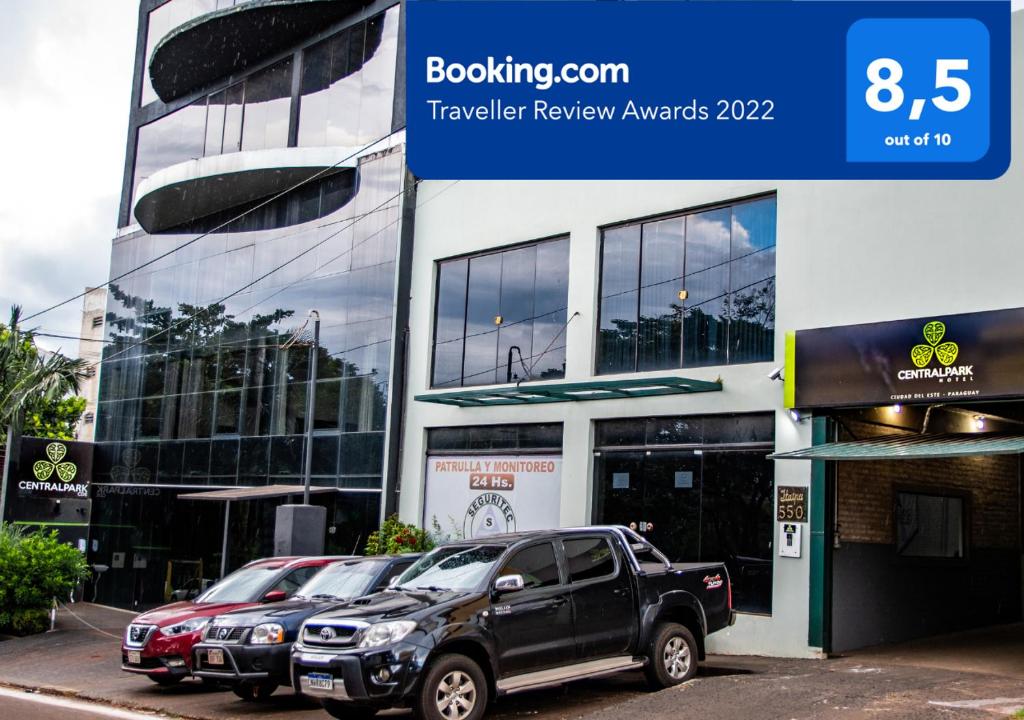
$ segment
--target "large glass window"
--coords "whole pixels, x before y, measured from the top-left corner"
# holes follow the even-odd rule
[[[292,59],[287,59],[256,73],[239,83],[200,99],[185,107],[139,128],[133,190],[133,205],[138,184],[154,172],[191,159],[240,151],[285,147],[288,143],[289,117],[291,100]]]
[[[365,22],[344,30],[309,48],[304,54],[302,75],[298,142],[299,146],[324,146],[357,147],[371,142],[389,134],[391,129],[398,32],[398,8],[396,7]]]
[[[170,0],[149,13],[148,20],[145,66],[141,101],[141,105],[145,105],[158,99],[150,81],[148,63],[158,42],[173,29],[194,18],[219,9],[232,6],[246,0]]]
[[[471,257],[438,262],[438,284],[435,319],[435,336],[432,387],[456,387],[564,377],[569,240],[563,238]]]
[[[603,232],[599,327],[597,342],[597,373],[604,374],[772,360],[774,348],[776,201],[774,196],[664,219],[610,228]]]
[[[634,526],[674,562],[719,561],[726,563],[733,586],[734,606],[741,611],[771,613],[774,521],[773,510],[774,468],[767,456],[774,446],[774,415],[764,414],[646,418],[602,421],[595,424],[595,472],[594,523]]]

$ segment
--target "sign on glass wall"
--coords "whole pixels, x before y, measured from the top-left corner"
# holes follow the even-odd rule
[[[443,535],[453,538],[475,538],[509,532],[559,527],[560,489],[562,458],[556,455],[488,455],[484,456],[433,456],[428,458],[426,481],[424,524],[428,528],[435,524]]]

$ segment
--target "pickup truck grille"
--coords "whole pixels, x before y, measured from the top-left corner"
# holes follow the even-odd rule
[[[344,624],[335,625],[319,624],[309,624],[303,629],[302,641],[304,645],[313,646],[343,647],[355,645],[358,633],[366,625]]]
[[[205,642],[224,643],[237,643],[241,641],[248,629],[247,627],[235,626],[223,626],[211,625],[206,633],[205,638]]]
[[[132,624],[127,627],[125,634],[125,645],[136,648],[140,648],[144,647],[150,638],[157,626],[142,624]]]

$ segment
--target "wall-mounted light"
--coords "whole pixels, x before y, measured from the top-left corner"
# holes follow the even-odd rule
[[[683,289],[679,290],[678,295],[679,300],[686,300],[688,297],[688,292],[686,289]]]
[[[494,318],[494,324],[497,325],[501,325],[503,322],[503,316],[497,314]]]
[[[796,423],[800,423],[804,419],[802,415],[796,410],[792,408],[789,412],[791,419]]]
[[[898,403],[897,403],[892,406],[892,411],[897,414],[900,414],[902,411],[902,405]]]
[[[978,415],[973,418],[975,428],[979,431],[983,430],[985,427],[985,417]]]

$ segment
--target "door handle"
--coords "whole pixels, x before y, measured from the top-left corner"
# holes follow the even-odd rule
[[[560,607],[564,605],[568,602],[567,598],[563,597],[559,597],[553,599],[550,604],[550,606],[556,608]]]
[[[628,594],[627,590],[623,588],[617,588],[612,591],[612,594],[619,597],[624,596]]]

